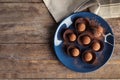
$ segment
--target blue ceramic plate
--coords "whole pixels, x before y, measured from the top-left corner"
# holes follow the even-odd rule
[[[110,27],[106,21],[100,17],[92,13],[86,12],[78,12],[80,13],[76,13],[71,15],[61,22],[56,31],[54,38],[54,47],[56,54],[58,58],[65,66],[74,71],[79,72],[90,72],[98,69],[106,63],[111,56],[113,52],[114,46],[114,36],[112,31]],[[66,54],[66,53],[63,48],[63,40],[61,36],[62,30],[68,28],[72,27],[73,25],[74,20],[78,18],[80,18],[78,17],[93,19],[91,20],[95,20],[103,26],[106,31],[105,36],[105,38],[103,42],[104,44],[104,50],[103,48],[102,52],[98,53],[100,52],[95,53],[97,57],[97,58],[94,64],[90,64],[84,63],[80,57],[74,58]]]

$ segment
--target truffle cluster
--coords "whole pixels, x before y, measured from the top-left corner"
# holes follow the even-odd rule
[[[95,61],[96,57],[96,52],[102,51],[104,47],[103,44],[104,35],[105,31],[104,29],[97,21],[88,19],[89,18],[78,18],[78,20],[77,18],[73,24],[74,26],[71,28],[67,28],[64,32],[63,34],[64,44],[65,47],[64,48],[67,54],[75,58],[78,57],[82,58],[83,61],[87,63],[93,63]],[[80,46],[84,47],[84,48],[83,50]]]

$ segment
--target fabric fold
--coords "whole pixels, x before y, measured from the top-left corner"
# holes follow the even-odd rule
[[[56,22],[60,22],[62,20],[66,17],[73,13],[83,11],[87,9],[89,9],[90,12],[96,13],[97,9],[99,9],[99,5],[97,1],[95,0],[43,0],[47,7],[50,12],[54,18]]]

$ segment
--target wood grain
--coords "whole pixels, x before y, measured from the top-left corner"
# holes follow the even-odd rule
[[[12,4],[14,3],[8,3],[6,4],[1,4],[0,11],[0,37],[0,43],[46,43],[50,42],[51,38],[52,37],[54,36],[54,32],[56,31],[57,26],[51,16],[48,12],[48,11],[43,3],[38,4],[22,3],[23,4],[18,3]],[[120,24],[118,23],[120,20],[120,18],[116,19],[114,19],[109,22],[112,28],[114,33],[115,33],[115,38],[118,39],[114,42],[116,43],[120,43],[120,35],[119,28]]]
[[[61,64],[56,60],[38,60],[40,61],[32,60],[34,61],[28,60],[15,60],[7,59],[9,60],[5,59],[2,59],[1,62],[5,62],[1,64],[0,73],[0,77],[3,78],[90,78],[94,79],[99,78],[120,78],[120,70],[119,68],[120,64],[106,64],[105,66],[94,72],[88,73],[80,73],[74,72],[70,70]]]
[[[0,0],[0,2],[5,3],[26,3],[31,2],[29,3],[40,2],[44,2],[41,0]]]
[[[72,71],[67,68],[59,61],[58,60],[55,54],[53,47],[53,39],[55,31],[56,31],[57,25],[53,19],[49,12],[43,3],[21,3],[23,2],[21,1],[25,2],[25,0],[20,0],[22,1],[17,0],[0,0],[1,1],[5,1],[18,2],[20,3],[0,3],[0,78],[10,78],[8,79],[15,78],[25,78],[23,79],[31,78],[70,78],[68,79],[76,78],[92,78],[96,79],[97,78],[120,78],[120,68],[119,70],[120,62],[120,49],[119,51],[120,43],[120,36],[119,38],[120,32],[120,18],[112,19],[105,19],[108,21],[112,28],[115,36],[115,49],[113,54],[111,58],[105,66],[94,72],[88,73],[80,73]],[[40,1],[38,0],[26,0],[26,2],[33,1]]]
[[[49,13],[49,12],[43,3],[33,3],[35,4],[31,3],[0,3],[0,19],[1,17],[0,22],[0,24],[7,24],[5,23],[10,24],[23,24],[28,23],[26,24],[33,23],[37,23],[35,24],[39,23],[43,24],[43,23],[45,24],[54,23],[52,18]]]
[[[9,3],[5,4],[1,4],[0,7],[0,43],[49,43],[47,42],[51,41],[51,37],[53,36],[55,31],[57,27],[54,21],[50,15],[48,11],[43,3],[38,4],[26,3],[21,3],[23,4],[18,3],[12,4],[14,3]]]
[[[55,60],[57,59],[54,51],[53,45],[52,43],[50,44],[0,44],[0,58],[11,58],[21,60]],[[118,61],[116,60],[120,61],[119,57],[120,57],[119,51],[118,50],[120,46],[119,44],[116,44],[115,47],[115,49],[111,59],[110,60],[111,62],[109,63],[116,64],[118,63],[119,65],[120,63],[115,61]]]
[[[0,47],[0,66],[1,64],[0,71],[0,77],[3,78],[120,78],[120,72],[119,68],[120,64],[120,58],[119,60],[120,55],[118,51],[117,53],[116,51],[120,46],[118,45],[116,45],[115,52],[110,60],[105,66],[98,70],[94,72],[85,74],[79,73],[77,73],[68,69],[63,65],[59,62],[53,50],[52,45],[48,44],[1,44]],[[102,76],[106,74],[106,76]],[[114,75],[111,74],[115,73],[114,74]]]

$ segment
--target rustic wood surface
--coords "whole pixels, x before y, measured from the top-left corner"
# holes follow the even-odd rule
[[[28,3],[39,2],[44,2],[41,0],[0,0],[0,2],[7,3],[5,2],[10,3],[25,3],[26,1],[26,3],[30,2]]]
[[[53,47],[53,39],[54,33],[57,27],[57,25],[48,11],[42,0],[0,0],[0,78],[25,78],[23,79],[30,78],[95,78],[93,79],[100,78],[120,78],[120,50],[120,22],[120,18],[112,19],[105,19],[108,21],[112,28],[115,35],[115,49],[113,54],[111,58],[106,65],[99,69],[99,70],[89,73],[80,73],[72,71],[67,68],[62,64],[60,63],[56,57]]]

